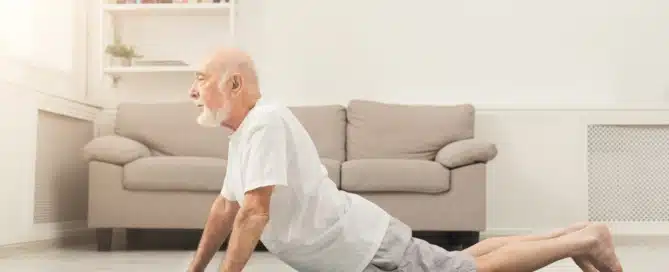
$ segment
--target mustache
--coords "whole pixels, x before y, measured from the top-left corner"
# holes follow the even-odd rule
[[[196,106],[201,108],[204,107],[205,103],[205,102],[201,95],[197,98],[191,98],[191,100]]]

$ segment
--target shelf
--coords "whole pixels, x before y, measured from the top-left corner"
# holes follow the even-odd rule
[[[104,73],[110,76],[112,80],[112,86],[114,87],[118,86],[118,83],[123,76],[131,75],[133,74],[137,75],[144,74],[173,73],[189,73],[194,74],[198,69],[192,66],[188,66],[184,65],[185,66],[132,66],[128,67],[122,66],[116,66],[106,67],[103,69]]]
[[[212,15],[219,15],[227,13],[229,10],[231,5],[228,3],[198,3],[194,4],[103,4],[103,10],[113,15],[163,15],[167,16],[171,15],[188,16],[197,15],[201,16]]]
[[[105,67],[104,72],[108,74],[120,75],[124,74],[143,73],[158,73],[173,72],[180,73],[185,72],[190,73],[194,73],[198,70],[192,66],[132,66],[128,67],[120,66],[113,66],[111,67]]]

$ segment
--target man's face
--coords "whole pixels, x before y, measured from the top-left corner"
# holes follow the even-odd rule
[[[229,91],[225,89],[226,84],[221,84],[223,79],[219,75],[218,73],[213,74],[206,72],[198,72],[190,91],[190,96],[193,101],[198,107],[202,108],[202,112],[197,119],[198,124],[208,127],[218,127],[222,125],[222,123],[228,119],[231,109],[229,96]]]

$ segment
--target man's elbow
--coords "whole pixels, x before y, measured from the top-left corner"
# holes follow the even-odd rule
[[[244,222],[248,222],[252,221],[254,223],[260,224],[264,224],[268,222],[270,217],[269,214],[269,210],[261,205],[250,205],[243,207],[240,211],[238,215],[239,219]]]
[[[270,218],[268,202],[262,201],[258,201],[258,199],[251,196],[247,196],[245,203],[241,209],[237,216],[239,224],[247,228],[263,228],[268,223]]]
[[[259,223],[266,223],[269,219],[270,213],[269,215],[271,195],[273,190],[273,186],[268,186],[255,189],[250,191],[245,194],[244,204],[240,211],[238,217],[241,217],[240,220],[251,220],[256,221]]]
[[[230,201],[226,199],[221,196],[219,196],[215,201],[212,208],[212,213],[225,217],[230,217],[234,218],[240,209],[239,204],[236,202]]]

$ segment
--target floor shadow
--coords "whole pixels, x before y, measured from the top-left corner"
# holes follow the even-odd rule
[[[128,229],[126,233],[126,250],[196,250],[202,234],[202,230],[166,229]],[[457,239],[458,233],[450,232],[422,232],[418,231],[413,233],[414,237],[419,238],[450,251],[463,249],[462,245]],[[255,251],[267,252],[268,251],[260,241]],[[227,241],[225,241],[219,250],[225,250],[227,247]]]
[[[202,230],[170,229],[128,229],[126,232],[126,250],[196,250],[202,235]],[[261,242],[256,248],[256,251],[268,251]],[[220,250],[225,250],[227,247],[227,239],[222,245]]]

